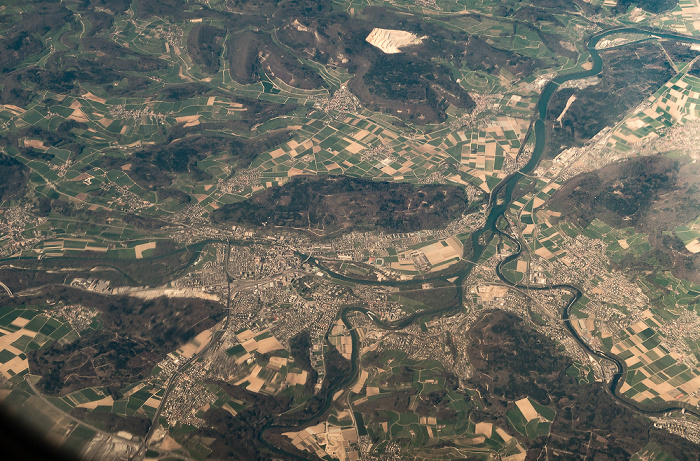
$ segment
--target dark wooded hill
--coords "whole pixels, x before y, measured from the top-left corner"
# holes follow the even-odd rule
[[[614,401],[604,388],[604,383],[580,384],[574,377],[567,375],[566,370],[574,362],[559,351],[556,344],[550,339],[528,326],[516,315],[502,311],[491,311],[484,314],[467,332],[471,345],[468,349],[469,362],[476,371],[469,384],[476,386],[486,406],[473,416],[473,420],[488,420],[496,422],[502,427],[508,427],[506,411],[513,401],[529,397],[555,410],[556,414],[548,437],[540,436],[526,443],[529,460],[557,453],[567,453],[566,457],[572,459],[629,459],[649,442],[654,442],[662,446],[664,450],[680,459],[697,459],[687,454],[699,452],[700,446],[662,430],[654,428],[651,420],[632,411]]]
[[[456,186],[440,185],[415,185],[373,181],[337,176],[320,176],[316,177],[297,177],[283,186],[270,188],[257,194],[245,201],[226,205],[215,211],[212,216],[213,221],[257,226],[283,226],[295,228],[320,229],[328,232],[344,229],[380,229],[387,232],[405,232],[440,227],[462,215],[467,210],[468,200],[464,190]]]
[[[700,282],[700,255],[694,255],[687,251],[681,241],[673,232],[675,228],[693,221],[700,213],[700,165],[691,161],[660,156],[634,158],[574,177],[552,196],[548,207],[562,213],[561,219],[565,219],[585,228],[595,217],[616,228],[634,227],[636,231],[647,235],[652,248],[650,252],[636,259],[630,255],[620,263],[627,268],[637,268],[641,270],[670,270],[678,277]]]

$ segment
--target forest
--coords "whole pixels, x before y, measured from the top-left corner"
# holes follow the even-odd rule
[[[379,229],[388,232],[405,232],[440,227],[457,218],[467,209],[468,201],[464,189],[455,186],[441,185],[423,185],[419,186],[403,183],[378,182],[346,177],[331,176],[327,177],[297,177],[284,185],[264,190],[245,201],[226,205],[213,212],[212,220],[217,223],[231,223],[258,226],[280,226],[323,230],[329,232],[340,230]]]

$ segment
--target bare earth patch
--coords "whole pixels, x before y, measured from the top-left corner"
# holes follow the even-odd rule
[[[143,259],[143,252],[146,250],[151,249],[155,249],[156,247],[156,242],[148,242],[150,243],[142,244],[138,245],[135,247],[136,259]]]
[[[378,48],[386,54],[393,54],[402,52],[401,48],[413,45],[417,45],[422,43],[422,38],[417,37],[415,34],[405,31],[374,28],[371,33],[367,36],[366,41]]]

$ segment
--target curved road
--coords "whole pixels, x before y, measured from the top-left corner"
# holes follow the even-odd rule
[[[3,288],[7,293],[10,297],[14,297],[13,293],[12,292],[9,287],[2,282],[0,282],[0,288]]]

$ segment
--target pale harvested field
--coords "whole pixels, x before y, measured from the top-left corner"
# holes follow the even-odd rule
[[[421,248],[431,265],[435,266],[452,258],[456,257],[461,258],[461,253],[458,253],[453,246],[449,245],[445,247],[441,242],[437,242],[422,248]]]
[[[288,373],[286,378],[287,382],[291,385],[303,385],[306,383],[308,376],[308,371],[303,371],[300,373]]]
[[[168,435],[166,435],[163,439],[160,446],[161,449],[167,451],[175,450],[181,448],[181,445]]]
[[[90,92],[89,92],[84,95],[83,94],[83,98],[94,101],[99,103],[104,104],[106,103],[106,99],[101,98],[94,95]]]
[[[526,419],[528,421],[534,420],[538,417],[538,413],[534,408],[528,398],[524,398],[515,402],[517,407]]]
[[[7,105],[0,105],[0,109],[5,109],[10,111],[14,113],[14,115],[20,115],[26,112],[26,110],[14,105],[9,104]]]
[[[362,140],[371,134],[370,132],[364,129],[362,129],[353,135],[352,137],[357,140],[360,141]]]
[[[342,432],[343,438],[348,442],[355,443],[359,440],[358,439],[357,433],[354,428],[350,428],[352,429],[343,429]]]
[[[0,366],[0,372],[9,380],[11,376],[19,374],[23,371],[28,370],[29,366],[27,359],[22,359],[18,356],[17,356],[5,363]],[[12,375],[9,371],[13,371]]]
[[[28,359],[22,359],[18,356],[23,352],[11,345],[11,344],[20,338],[24,335],[31,337],[33,339],[37,333],[26,329],[21,329],[17,331],[7,334],[0,337],[0,350],[7,350],[16,356],[8,361],[0,365],[0,372],[6,379],[10,379],[12,375],[9,371],[11,370],[15,375],[29,368]]]
[[[700,239],[694,239],[696,240],[692,241],[686,245],[686,249],[690,252],[694,254],[700,253]]]
[[[256,350],[257,348],[257,342],[252,338],[249,339],[241,343],[241,345],[247,352],[251,352]]]
[[[364,385],[368,377],[368,373],[366,370],[362,370],[360,374],[360,376],[357,382],[354,387],[350,390],[354,393],[359,393]]]
[[[257,342],[257,348],[258,352],[262,354],[273,351],[283,349],[283,347],[279,341],[274,337],[269,337]]]
[[[647,388],[656,392],[663,399],[667,401],[683,401],[692,405],[700,404],[700,398],[694,394],[700,387],[700,376],[691,369],[692,378],[674,387],[667,379],[655,373],[647,367],[661,357],[669,356],[676,361],[682,361],[682,355],[673,351],[668,354],[658,346],[648,350],[643,344],[643,339],[635,334],[650,327],[646,322],[640,321],[630,327],[636,333],[625,341],[614,344],[612,350],[616,355],[626,350],[634,355],[625,361],[629,365],[640,363],[644,364],[639,370],[645,377],[641,382]],[[655,398],[654,394],[648,390],[642,392],[638,392],[630,397],[637,401]],[[629,384],[625,382],[620,391],[625,392],[630,390]],[[645,311],[642,316],[652,316],[651,312]]]
[[[235,417],[237,414],[237,412],[227,403],[220,407],[224,410],[225,410]]]
[[[156,242],[151,242],[147,243],[138,245],[135,247],[136,259],[143,259],[143,252],[146,250],[151,249],[155,249],[156,247]]]
[[[248,377],[248,381],[251,383],[245,388],[248,390],[252,392],[259,393],[262,388],[265,384],[265,380],[256,376],[254,378],[252,375]]]
[[[199,115],[184,115],[181,117],[175,117],[175,121],[178,123],[188,123],[193,122],[199,120]]]
[[[331,329],[330,335],[333,336],[342,335],[345,330],[345,326],[339,318],[333,325]]]
[[[25,147],[30,147],[42,150],[48,150],[48,147],[44,146],[44,142],[40,140],[33,140],[25,139],[24,143]]]
[[[352,355],[352,341],[350,337],[348,336],[344,336],[341,338],[340,345],[340,351],[343,356],[347,359],[350,360]]]
[[[535,254],[548,260],[553,258],[554,256],[547,248],[543,246],[535,250]]]
[[[489,438],[492,436],[493,430],[493,425],[492,423],[484,422],[480,422],[482,423],[477,423],[475,427],[475,434],[481,434]]]
[[[96,401],[83,403],[76,406],[79,408],[84,408],[92,410],[102,405],[107,406],[112,406],[114,402],[113,398],[110,395],[104,398]]]
[[[199,124],[199,121],[200,115],[188,115],[190,116],[186,116],[176,117],[176,123],[185,123],[185,127],[194,126]]]
[[[281,370],[280,369],[288,364],[288,359],[283,357],[281,357],[273,356],[272,358],[271,356],[268,364],[268,368],[274,369],[277,371]]]
[[[497,426],[496,431],[506,443],[512,439],[513,437],[511,436],[502,429],[503,428],[498,427]]]
[[[76,108],[73,112],[67,119],[72,120],[74,120],[81,123],[85,123],[89,121],[88,117],[85,114],[80,108]]]
[[[366,148],[360,144],[353,142],[344,150],[351,153],[352,154],[356,154],[362,151],[362,150]]]
[[[21,317],[17,317],[12,321],[11,325],[19,327],[23,327],[29,323],[30,321],[31,320]]]
[[[255,333],[250,330],[246,330],[236,335],[237,339],[241,342],[244,342],[255,337],[256,335]]]
[[[273,160],[274,159],[278,158],[286,154],[286,152],[281,148],[279,148],[269,153]]]
[[[160,448],[164,450],[170,451],[171,450],[176,450],[179,448],[183,448],[181,447],[183,446],[176,442],[173,438],[168,435],[166,435],[163,439],[163,440],[160,444]]]

